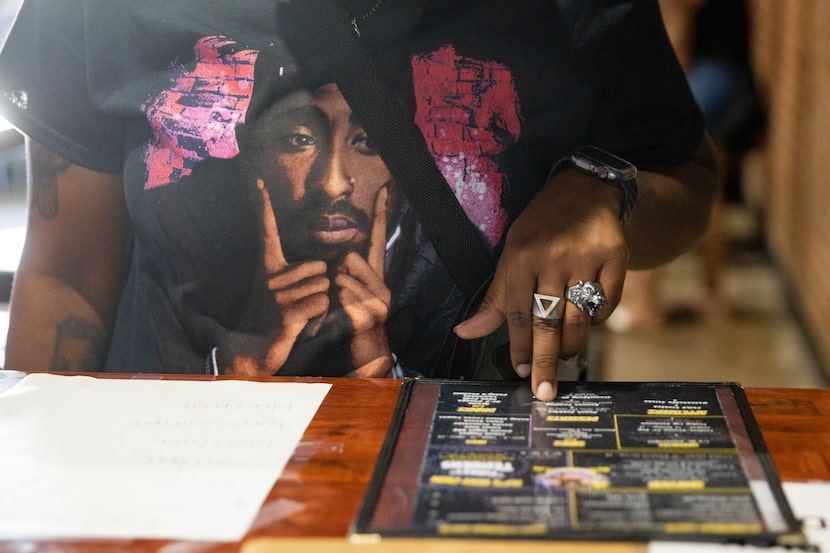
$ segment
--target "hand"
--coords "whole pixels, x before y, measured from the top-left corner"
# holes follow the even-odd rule
[[[364,377],[379,377],[388,376],[393,363],[388,347],[384,326],[387,319],[392,294],[383,282],[386,240],[386,216],[388,191],[385,187],[380,189],[375,201],[373,221],[367,259],[354,252],[350,252],[338,266],[334,282],[340,302],[351,321],[354,334],[351,341],[352,362],[355,368],[354,375]]]
[[[240,331],[231,332],[218,347],[219,368],[222,373],[252,376],[274,375],[284,365],[300,333],[314,320],[320,321],[327,313],[330,301],[328,294],[330,286],[326,262],[319,260],[289,264],[284,257],[281,242],[268,191],[260,179],[258,186],[261,194],[263,231],[263,253],[262,266],[252,287],[251,299],[242,318]]]
[[[531,376],[531,387],[537,398],[544,401],[553,400],[556,395],[558,360],[576,357],[587,342],[589,325],[604,322],[619,302],[628,261],[629,253],[618,218],[622,192],[606,183],[575,170],[566,170],[555,175],[535,196],[510,229],[493,280],[477,313],[456,327],[457,336],[466,339],[482,337],[496,330],[506,318],[508,326],[511,361],[517,373],[522,377]],[[531,316],[534,292],[565,298],[566,289],[580,281],[599,281],[605,292],[606,302],[593,319],[568,300],[562,320],[549,320]]]

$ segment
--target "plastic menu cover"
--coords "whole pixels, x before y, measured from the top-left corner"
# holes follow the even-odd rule
[[[398,536],[647,541],[660,539],[749,543],[759,545],[802,545],[803,537],[782,492],[782,488],[742,388],[732,383],[561,383],[555,402],[536,401],[527,383],[412,380],[404,383],[395,415],[363,505],[352,527],[353,535]]]

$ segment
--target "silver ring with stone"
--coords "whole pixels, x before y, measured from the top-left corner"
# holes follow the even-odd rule
[[[597,312],[601,309],[606,300],[602,287],[598,282],[594,281],[584,282],[580,280],[577,284],[568,288],[566,295],[567,299],[576,305],[580,310],[585,311],[592,317],[596,316]]]
[[[534,293],[534,300],[531,311],[532,315],[543,319],[552,320],[557,320],[563,318],[565,304],[564,300],[560,297],[536,293]]]

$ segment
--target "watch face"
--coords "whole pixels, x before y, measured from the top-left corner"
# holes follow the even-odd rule
[[[597,176],[598,178],[612,180],[626,180],[636,178],[637,170],[633,165],[625,160],[594,146],[584,146],[575,152],[572,157],[572,162],[580,168]]]

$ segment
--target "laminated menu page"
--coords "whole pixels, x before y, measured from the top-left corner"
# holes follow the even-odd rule
[[[354,536],[484,537],[579,540],[686,540],[765,545],[803,545],[803,536],[784,496],[780,483],[742,388],[736,384],[684,383],[560,383],[558,397],[550,402],[535,400],[527,383],[414,380],[404,383],[395,416],[362,507],[352,527]]]

